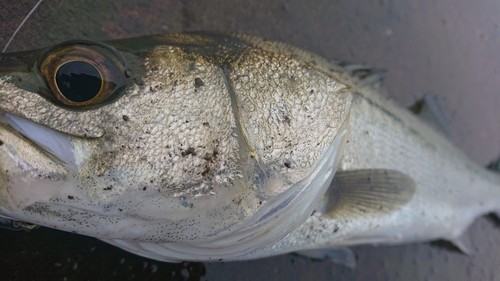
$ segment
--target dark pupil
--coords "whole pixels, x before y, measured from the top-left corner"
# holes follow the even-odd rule
[[[102,78],[96,68],[90,64],[80,61],[73,61],[63,64],[58,70],[56,74],[56,83],[61,93],[69,100],[75,102],[84,102],[90,100],[96,96],[100,92]]]

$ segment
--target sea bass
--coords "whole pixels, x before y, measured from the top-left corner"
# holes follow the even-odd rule
[[[459,237],[477,216],[500,210],[500,176],[471,162],[441,134],[384,97],[375,75],[368,69],[326,60],[293,47],[253,37],[200,33],[188,33],[120,40],[103,43],[88,41],[70,41],[39,50],[1,55],[0,66],[0,217],[96,237],[133,253],[163,261],[243,260],[294,252],[314,254],[311,250],[336,249],[359,244],[396,244],[447,238],[466,250]]]

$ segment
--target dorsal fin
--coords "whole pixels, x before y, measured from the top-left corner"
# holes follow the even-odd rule
[[[353,80],[353,82],[360,86],[373,88],[377,88],[377,89],[381,87],[385,78],[387,71],[384,69],[376,68],[371,66],[360,64],[356,64],[348,62],[342,61],[335,61],[333,60],[329,62],[334,66],[338,67],[337,72],[343,72]]]
[[[437,131],[443,133],[447,137],[451,137],[451,130],[450,132],[451,123],[447,117],[443,108],[444,108],[437,95],[427,93],[420,100],[418,100],[411,106],[408,109],[416,115],[422,120],[426,123],[432,127]]]

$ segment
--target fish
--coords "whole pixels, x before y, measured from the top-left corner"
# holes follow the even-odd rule
[[[341,258],[348,266],[354,262],[346,247],[364,244],[387,245],[442,239],[453,241],[463,252],[471,252],[462,233],[479,216],[500,211],[500,176],[473,163],[441,133],[383,95],[380,72],[366,67],[328,60],[297,48],[252,36],[195,32],[116,40],[103,43],[83,40],[68,41],[39,50],[0,54],[0,216],[7,219],[91,236],[141,256],[168,262],[246,260],[296,252],[313,257]]]

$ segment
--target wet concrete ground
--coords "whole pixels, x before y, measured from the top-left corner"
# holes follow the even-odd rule
[[[404,106],[409,106],[425,94],[435,94],[443,105],[443,114],[450,123],[450,139],[475,161],[482,165],[500,157],[500,56],[498,52],[500,37],[500,4],[493,0],[472,4],[467,0],[423,1],[337,1],[320,0],[313,3],[301,0],[254,1],[250,2],[225,0],[197,1],[155,1],[128,1],[119,5],[114,1],[56,1],[45,1],[27,22],[10,47],[9,51],[35,48],[74,38],[103,39],[172,32],[199,30],[247,33],[293,44],[326,57],[367,64],[388,70],[385,85],[390,96]],[[199,263],[166,264],[138,257],[109,246],[94,239],[47,229],[39,229],[29,233],[0,232],[0,279],[11,280],[144,280],[430,280],[500,280],[500,231],[491,221],[482,217],[470,229],[475,255],[466,256],[431,246],[427,243],[387,247],[355,247],[358,266],[354,270],[335,265],[328,261],[313,261],[293,255],[243,262],[205,264]],[[35,1],[0,2],[0,47],[4,44]]]

